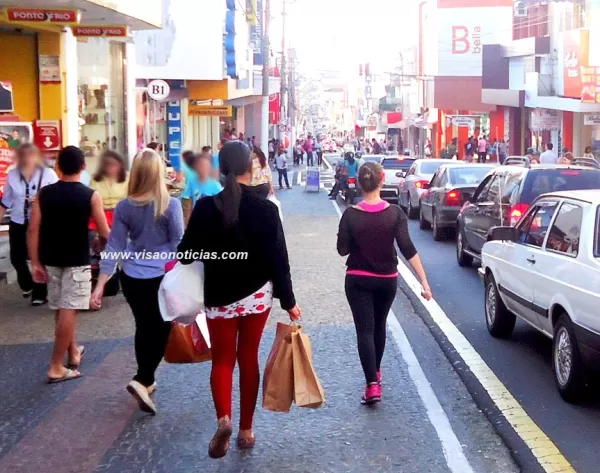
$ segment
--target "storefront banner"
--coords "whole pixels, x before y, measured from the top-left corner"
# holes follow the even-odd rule
[[[582,68],[589,65],[589,30],[574,30],[563,33],[562,48],[563,46],[562,63],[563,69],[564,91],[563,95],[566,97],[580,98],[582,89]]]
[[[181,101],[177,100],[175,101],[169,101],[167,104],[167,124],[168,128],[167,139],[169,162],[170,161],[173,168],[177,171],[179,171],[181,167],[182,138],[182,114]]]
[[[581,101],[584,103],[591,103],[593,104],[600,103],[600,67],[597,68],[593,67],[581,67],[581,83],[582,87],[581,92]]]
[[[257,22],[257,0],[246,0],[246,16],[248,25],[253,26],[255,26]]]
[[[61,84],[60,56],[44,55],[39,55],[39,82],[42,84]]]
[[[9,22],[28,23],[46,23],[70,25],[75,25],[79,23],[81,16],[80,10],[70,9],[39,9],[17,8],[6,8],[6,17]]]
[[[280,104],[280,94],[276,93],[269,96],[269,125],[275,125],[279,124],[280,120],[281,111]]]
[[[14,150],[22,144],[31,142],[33,134],[31,123],[21,122],[0,122],[0,195],[2,194],[3,188],[6,182],[6,176],[10,168],[13,164]]]
[[[531,114],[530,130],[535,131],[555,131],[559,130],[560,126],[560,115],[557,110],[541,109],[535,109]]]
[[[472,77],[482,76],[482,52],[484,44],[504,44],[512,41],[513,7],[509,6],[491,7],[446,8],[440,11],[437,21],[439,25],[439,37],[437,41],[438,47],[438,76],[459,77],[463,76]],[[434,37],[426,39],[434,43]],[[433,31],[437,30],[433,26]]]
[[[263,19],[262,0],[257,0],[256,4],[257,8],[257,20],[255,25],[251,26],[250,31],[250,42],[253,52],[253,65],[263,65],[263,40],[262,29]]]
[[[34,141],[37,147],[44,151],[59,151],[61,148],[61,125],[59,120],[36,120],[34,123]]]
[[[128,37],[130,34],[129,26],[123,25],[121,26],[77,26],[72,28],[72,32],[74,36],[79,37]]]
[[[600,114],[584,114],[584,125],[600,125]]]
[[[188,108],[188,116],[204,116],[227,117],[232,117],[232,106],[216,106],[198,105],[190,104]]]

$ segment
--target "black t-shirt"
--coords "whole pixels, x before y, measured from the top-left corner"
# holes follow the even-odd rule
[[[41,223],[39,249],[40,262],[45,266],[62,267],[73,267],[90,265],[88,231],[91,214],[91,201],[94,190],[78,182],[71,182],[59,181],[43,188],[38,196],[41,213]]]
[[[346,263],[349,270],[360,270],[376,274],[387,275],[397,272],[397,256],[394,244],[396,242],[403,256],[408,260],[415,256],[417,252],[410,238],[408,230],[407,218],[403,211],[396,205],[391,205],[384,210],[377,212],[368,212],[352,207],[348,208],[342,216],[339,227],[337,245],[338,253],[342,256],[349,255]]]

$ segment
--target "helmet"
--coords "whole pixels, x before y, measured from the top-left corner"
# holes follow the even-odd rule
[[[344,155],[344,158],[347,159],[354,159],[355,157],[355,153],[351,151],[347,151]]]
[[[360,152],[356,152],[355,154],[355,158],[358,159],[360,159],[362,157],[362,153]]]

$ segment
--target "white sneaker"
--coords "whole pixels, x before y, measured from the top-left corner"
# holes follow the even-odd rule
[[[150,398],[148,389],[140,383],[134,380],[132,380],[127,386],[127,390],[136,400],[141,410],[151,414],[156,415],[157,411],[154,404]]]

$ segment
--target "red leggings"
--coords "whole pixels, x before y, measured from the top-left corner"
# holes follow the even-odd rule
[[[270,312],[270,308],[265,313],[227,319],[207,319],[208,328],[210,334],[212,359],[211,388],[218,420],[225,416],[232,417],[232,397],[233,373],[237,357],[240,375],[240,430],[251,430],[253,417],[256,406],[260,381],[260,373],[258,359],[258,351],[263,331]]]

